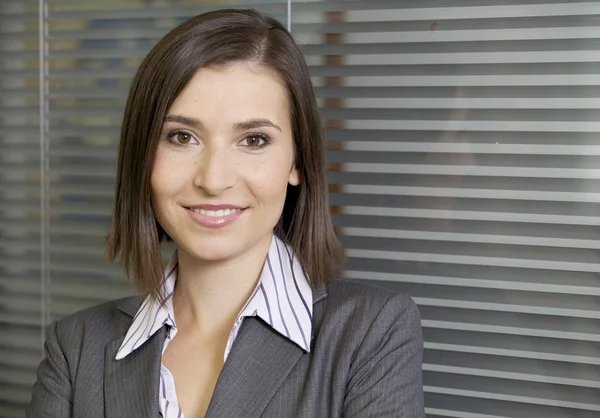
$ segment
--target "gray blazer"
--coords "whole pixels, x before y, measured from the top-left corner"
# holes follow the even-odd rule
[[[255,317],[246,318],[219,377],[207,413],[206,418],[257,417],[288,418],[374,417],[415,418],[424,417],[421,363],[422,359],[422,336],[418,311],[411,298],[372,286],[337,278],[321,288],[314,290],[313,333],[309,354]],[[46,344],[46,357],[38,367],[38,379],[32,389],[32,400],[27,410],[27,417],[124,418],[160,417],[158,390],[162,348],[166,334],[164,328],[128,357],[117,361],[115,357],[141,301],[138,296],[100,305],[75,314],[49,326]]]

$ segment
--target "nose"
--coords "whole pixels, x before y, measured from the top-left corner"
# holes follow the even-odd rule
[[[232,152],[224,147],[206,147],[204,151],[200,155],[196,163],[197,167],[194,183],[195,186],[201,188],[209,195],[216,196],[235,185],[237,176],[237,166]]]

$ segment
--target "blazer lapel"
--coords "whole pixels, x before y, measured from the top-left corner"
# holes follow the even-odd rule
[[[124,334],[106,346],[105,357],[104,391],[105,403],[105,418],[132,417],[159,417],[159,385],[162,350],[167,331],[164,327],[157,332],[145,343],[129,355],[121,360],[115,360],[115,356],[124,339]]]
[[[254,418],[259,417],[276,391],[304,352],[301,348],[278,333],[260,319],[253,317],[248,317],[244,321],[235,342],[219,377],[205,418],[217,418],[239,416],[247,418]]]
[[[281,335],[260,319],[255,317],[248,317],[244,321],[235,342],[219,377],[206,414],[205,418],[217,418],[239,416],[250,418],[260,417],[266,406],[305,351],[294,343]],[[313,305],[327,297],[326,287],[323,286],[313,290]],[[319,324],[315,323],[316,318],[313,317],[313,338]]]
[[[319,302],[327,297],[327,289],[325,285],[323,285],[317,288],[313,288],[312,292],[313,296],[313,306]],[[315,324],[313,322],[313,329]]]
[[[217,382],[207,413],[205,418],[218,418],[242,415],[246,418],[255,418],[260,416],[270,400],[304,352],[301,348],[278,333],[258,318],[251,317],[245,319]],[[129,416],[158,417],[160,413],[158,396],[162,350],[166,336],[166,329],[162,328],[140,347],[124,359],[115,360],[117,352],[123,341],[127,329],[142,300],[131,298],[124,302],[120,308],[129,317],[122,326],[122,335],[107,345],[105,352],[104,397],[106,418]],[[325,287],[313,289],[313,305],[327,297]],[[313,323],[313,336],[319,324]]]

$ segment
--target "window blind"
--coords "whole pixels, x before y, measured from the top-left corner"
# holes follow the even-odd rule
[[[599,281],[600,121],[599,33],[600,2],[525,1],[368,1],[295,1],[292,10],[292,31],[304,47],[322,106],[329,144],[331,198],[335,222],[349,255],[345,276],[409,293],[420,306],[425,343],[423,366],[427,416],[473,418],[600,417],[600,327]]]
[[[41,359],[41,260],[40,193],[41,189],[40,168],[39,46],[37,4],[33,2],[14,2],[0,1],[0,340],[0,417],[23,417],[22,405],[29,399],[28,390],[32,377],[33,367]]]
[[[133,294],[133,290],[118,267],[109,265],[104,258],[104,244],[111,213],[120,124],[130,80],[145,54],[161,37],[178,24],[199,13],[223,7],[252,7],[287,22],[288,4],[282,1],[114,0],[100,2],[67,0],[23,1],[0,0],[0,269],[0,417],[23,417],[37,365],[41,359],[44,327],[51,321],[92,305]],[[169,255],[173,248],[165,247],[164,256]]]

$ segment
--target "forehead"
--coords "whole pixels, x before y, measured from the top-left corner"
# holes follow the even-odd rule
[[[180,94],[173,103],[168,113],[170,115],[183,115],[197,118],[206,123],[237,123],[241,120],[260,118],[267,118],[280,126],[284,125],[289,129],[290,121],[287,90],[282,80],[275,72],[258,65],[242,63],[225,66],[203,68],[197,71]]]

